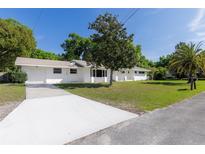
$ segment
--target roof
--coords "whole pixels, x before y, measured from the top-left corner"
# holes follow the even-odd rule
[[[76,65],[67,61],[50,60],[43,59],[27,58],[21,57],[17,57],[16,62],[15,60],[15,65],[20,66],[34,66],[49,67],[53,67],[66,68],[70,68],[77,67]]]
[[[82,60],[73,60],[71,61],[75,63],[75,65],[82,67],[91,67],[92,65],[92,64]]]
[[[134,70],[147,72],[148,72],[152,71],[144,68],[143,68],[135,66],[136,67],[132,68]]]
[[[20,66],[33,66],[48,67],[65,68],[69,68],[86,67],[90,67],[94,66],[92,64],[82,60],[72,60],[71,62],[67,61],[51,60],[43,59],[27,58],[21,57],[17,57],[16,62],[15,60],[15,65]],[[143,68],[139,67],[135,67],[131,69],[133,70],[149,72],[150,70]],[[99,68],[103,68],[105,67],[101,67]]]

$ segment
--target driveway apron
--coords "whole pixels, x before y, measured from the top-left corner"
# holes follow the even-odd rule
[[[137,117],[137,115],[132,113],[128,112],[106,105],[75,95],[69,93],[52,85],[27,85],[26,90],[26,99],[12,112],[2,121],[0,123],[0,144],[64,144],[68,142],[71,142],[82,137],[86,136],[106,128],[124,121]]]

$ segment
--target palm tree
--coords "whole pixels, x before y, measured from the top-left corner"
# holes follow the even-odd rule
[[[201,72],[202,70],[203,75],[205,75],[205,51],[202,51],[199,57],[199,61]]]
[[[188,83],[190,83],[190,89],[193,90],[193,88],[196,89],[196,82],[197,72],[201,67],[200,60],[201,54],[203,50],[201,48],[202,42],[200,42],[197,44],[195,44],[191,42],[187,44],[183,42],[181,42],[175,47],[175,51],[172,58],[170,62],[170,69],[174,70],[178,73],[181,74],[185,74],[187,75],[189,80]]]

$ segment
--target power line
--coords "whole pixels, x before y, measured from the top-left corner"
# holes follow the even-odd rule
[[[129,11],[124,17],[121,21],[123,24],[123,20],[124,22],[125,20],[132,12],[132,11],[136,10],[133,8],[130,10]]]
[[[141,9],[139,8],[137,9],[135,9],[133,13],[129,16],[128,17],[123,23],[124,26],[126,22],[136,14],[136,12],[137,12]]]
[[[40,12],[37,18],[33,27],[33,31],[35,31],[36,27],[37,27],[38,23],[39,22],[44,10],[43,7],[40,11]]]

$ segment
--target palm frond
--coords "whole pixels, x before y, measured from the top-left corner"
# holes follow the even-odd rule
[[[179,73],[183,73],[188,75],[189,74],[195,75],[198,69],[203,66],[203,65],[200,59],[202,59],[200,55],[201,52],[203,51],[201,47],[203,44],[203,42],[202,41],[197,44],[195,44],[192,42],[188,43],[190,44],[181,43],[176,46],[176,49],[170,62],[170,69],[174,69],[175,70]],[[204,59],[205,61],[205,58]]]

